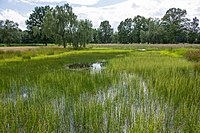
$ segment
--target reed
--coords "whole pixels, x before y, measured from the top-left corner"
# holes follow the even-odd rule
[[[200,102],[200,90],[199,92],[200,80],[199,73],[195,70],[194,63],[186,60],[183,56],[174,57],[169,54],[162,54],[161,50],[151,51],[125,50],[103,49],[96,49],[92,49],[73,51],[69,51],[61,53],[54,51],[55,54],[47,55],[43,58],[39,58],[34,57],[29,60],[5,61],[0,63],[0,119],[2,123],[0,126],[0,132],[198,132],[200,129],[200,118],[199,114]],[[89,69],[79,70],[70,70],[65,68],[66,64],[73,63],[88,63],[101,61],[103,60],[107,62],[106,69],[99,72],[93,72]],[[175,53],[172,49],[171,53]]]

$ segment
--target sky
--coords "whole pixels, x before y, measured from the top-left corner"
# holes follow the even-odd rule
[[[140,15],[149,18],[149,17],[156,18],[162,18],[168,9],[173,8],[179,8],[187,10],[187,17],[191,19],[195,17],[200,18],[200,0],[0,0],[0,20],[4,20],[8,19],[18,23],[20,29],[25,30],[26,28],[25,22],[33,11],[36,6],[42,6],[49,5],[53,7],[57,5],[64,5],[64,3],[68,3],[73,7],[73,12],[77,15],[79,19],[88,19],[92,21],[94,29],[95,28],[99,27],[100,23],[105,20],[108,20],[113,28],[116,30],[119,23],[127,18],[133,18],[138,15]]]

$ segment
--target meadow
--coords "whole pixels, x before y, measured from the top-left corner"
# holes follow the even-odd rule
[[[200,132],[200,75],[199,50],[200,46],[196,45],[112,45],[90,45],[85,49],[74,50],[70,48],[65,49],[57,47],[42,47],[35,49],[27,49],[22,51],[16,50],[0,50],[0,132],[99,132],[151,132]],[[72,69],[65,67],[74,64],[82,64],[89,64],[89,67],[83,68],[80,67]],[[98,69],[91,65],[92,63],[104,64],[104,69]]]

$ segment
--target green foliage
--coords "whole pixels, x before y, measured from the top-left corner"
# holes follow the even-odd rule
[[[111,43],[112,42],[113,28],[112,30],[110,23],[109,25],[109,21],[105,20],[106,21],[102,21],[99,27],[98,31],[99,43]]]
[[[200,35],[199,20],[196,16],[191,20],[185,17],[187,15],[187,11],[183,9],[177,8],[171,8],[167,10],[165,14],[161,19],[157,18],[156,19],[148,18],[138,15],[133,18],[127,18],[123,21],[121,21],[117,28],[119,30],[114,32],[114,31],[108,20],[102,21],[98,29],[93,29],[91,20],[78,20],[76,14],[73,13],[72,7],[68,4],[64,4],[63,6],[57,6],[53,8],[49,6],[45,6],[35,7],[29,18],[26,22],[27,30],[22,31],[18,28],[18,24],[8,20],[4,21],[0,21],[0,43],[6,43],[8,46],[12,43],[43,43],[47,46],[47,43],[56,43],[65,47],[68,45],[71,45],[75,48],[84,47],[90,43],[115,43],[130,44],[134,43],[163,44],[191,43],[200,44]]]
[[[58,42],[64,46],[64,48],[66,47],[66,43],[72,43],[73,41],[73,36],[76,31],[77,19],[76,21],[77,17],[73,12],[72,9],[73,8],[68,5],[70,4],[66,4],[62,6],[56,6],[54,10],[53,11],[53,19],[54,17],[53,23],[53,27],[50,28],[52,29],[54,34],[56,37],[57,42]]]
[[[128,18],[121,22],[119,26],[118,25],[118,30],[119,42],[122,43],[128,44],[129,43],[139,43],[147,41],[143,39],[147,37],[146,36],[144,37],[144,30],[145,31],[149,30],[148,29],[149,20],[142,16],[137,15],[137,16],[132,19],[130,18]]]
[[[82,20],[78,21],[77,18],[77,16],[73,13],[72,9],[73,8],[68,5],[70,4],[66,4],[62,6],[56,6],[51,12],[51,10],[46,14],[43,25],[42,24],[43,29],[42,31],[44,35],[49,36],[54,36],[56,42],[64,46],[65,49],[68,43],[69,44],[73,46],[75,48],[79,48],[77,47],[82,46],[84,47],[91,41],[92,37],[92,25],[91,21],[87,20]]]
[[[73,40],[73,45],[74,47],[78,47],[78,44],[80,44],[80,46],[86,47],[86,43],[87,45],[90,41],[91,43],[92,37],[92,22],[88,20],[80,20],[79,22],[78,20],[78,25],[77,27],[78,29],[76,33],[75,33],[73,37],[74,37]]]
[[[199,19],[195,17],[192,21],[185,17],[187,13],[186,10],[185,10],[178,8],[170,8],[166,13],[161,20],[159,19],[153,19],[151,18],[147,19],[139,15],[133,18],[128,18],[121,22],[118,27],[118,34],[119,42],[122,43],[126,44],[131,43],[147,43],[156,44],[154,43],[160,44],[173,43],[171,44],[178,43],[199,43],[200,38]]]
[[[143,43],[159,44],[162,44],[167,42],[167,38],[166,37],[167,33],[164,29],[164,28],[161,24],[160,20],[159,19],[155,19],[155,20],[150,18],[148,21],[149,21],[147,25],[148,29],[149,30],[145,31],[141,30],[140,33],[141,31],[140,35],[141,41]]]
[[[0,42],[5,43],[9,46],[12,43],[19,43],[21,39],[21,33],[19,27],[18,29],[18,24],[14,22],[9,20],[5,20],[5,21],[0,20]]]
[[[22,31],[18,28],[18,24],[8,20],[6,21],[8,22],[0,21],[0,43],[6,43],[8,46],[12,43],[43,43],[47,46],[47,43],[57,43],[64,46],[71,45],[75,48],[81,47],[85,47],[89,43],[121,43],[125,44],[140,43],[156,44],[183,43],[200,43],[200,35],[199,20],[196,16],[191,20],[185,17],[187,15],[187,11],[183,9],[177,8],[170,8],[161,19],[155,18],[157,19],[148,18],[138,15],[133,18],[128,18],[123,21],[121,21],[117,28],[119,30],[114,33],[113,29],[108,20],[102,21],[98,29],[93,29],[91,20],[78,20],[76,15],[73,12],[72,7],[68,4],[64,4],[66,5],[53,7],[47,6],[35,7],[29,18],[26,22],[27,30]]]
[[[91,43],[93,43],[97,44],[99,41],[98,30],[96,29],[92,29],[92,38]]]
[[[51,6],[44,6],[39,7],[35,7],[33,11],[34,12],[30,14],[29,18],[26,22],[28,32],[31,37],[33,43],[45,43],[47,46],[47,44],[51,39],[49,38],[53,37],[48,35],[50,34],[44,34],[43,29],[44,31],[43,22],[44,24],[45,15],[51,10],[53,10],[49,7]]]
[[[194,18],[193,19],[188,25],[188,29],[187,27],[188,33],[188,42],[191,43],[199,43],[199,40],[200,42],[198,35],[199,37],[199,30],[200,32],[199,25],[199,19],[196,17]]]
[[[145,17],[138,15],[137,16],[133,18],[133,24],[134,22],[133,26],[134,25],[132,36],[133,34],[133,42],[136,43],[141,43],[140,34],[141,30],[146,31],[147,31],[148,27],[148,22],[149,24],[148,19],[145,18]]]
[[[112,43],[116,44],[117,43],[119,42],[119,37],[117,32],[114,32],[112,36]]]
[[[185,17],[187,13],[187,11],[185,10],[183,10],[179,8],[170,8],[163,17],[162,20],[163,21],[162,24],[164,27],[167,32],[168,30],[168,36],[167,36],[169,39],[169,43],[177,43],[178,41],[178,36],[179,38],[182,31],[183,31],[184,25],[183,25],[185,21],[187,21],[187,19],[185,19]]]
[[[125,19],[124,21],[120,22],[120,25],[118,27],[118,32],[119,42],[122,43],[126,44],[129,43],[133,43],[132,35],[133,29],[134,28],[133,25],[133,20],[130,18]]]

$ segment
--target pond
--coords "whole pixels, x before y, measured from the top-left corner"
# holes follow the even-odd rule
[[[88,63],[73,63],[67,64],[64,66],[66,69],[73,70],[89,70],[93,73],[100,72],[106,68],[106,62],[104,61],[98,61],[100,62]]]

